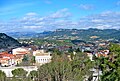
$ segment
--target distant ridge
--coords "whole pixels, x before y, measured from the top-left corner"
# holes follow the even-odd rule
[[[88,29],[58,29],[54,31],[47,31],[40,33],[31,32],[21,33],[14,33],[13,31],[12,35],[10,32],[9,35],[17,38],[23,38],[21,37],[25,38],[23,37],[30,38],[44,38],[53,39],[51,38],[57,39],[72,38],[77,37],[77,39],[87,40],[91,40],[92,37],[97,37],[97,39],[115,39],[120,40],[120,30],[112,29],[97,29],[92,28]]]

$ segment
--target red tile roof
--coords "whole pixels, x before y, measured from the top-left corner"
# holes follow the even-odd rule
[[[29,52],[25,51],[17,51],[17,54],[27,54]]]
[[[15,58],[14,57],[14,55],[10,54],[0,54],[0,58],[9,57],[11,59]]]
[[[6,60],[6,61],[10,59],[8,58],[0,58],[0,62],[2,60]]]

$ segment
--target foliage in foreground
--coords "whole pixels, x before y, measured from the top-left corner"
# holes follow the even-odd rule
[[[103,57],[97,59],[98,62],[99,60],[99,69],[103,70],[102,71],[101,81],[119,81],[120,79],[120,45],[115,44],[111,44],[109,48],[110,52],[109,56],[107,58]]]
[[[2,71],[0,69],[0,81],[5,81],[6,79],[6,74]]]
[[[64,54],[60,55],[54,54],[53,57],[53,61],[50,63],[43,65],[38,69],[39,75],[39,77],[40,81],[84,81],[82,80],[86,77],[84,76],[91,76],[92,72],[91,74],[90,69],[91,69],[93,64],[92,63],[85,54],[81,53],[76,53],[78,54],[74,55],[74,59],[70,61],[68,57],[66,57],[68,56]]]
[[[24,69],[20,68],[13,70],[12,73],[14,75],[12,79],[8,81],[83,81],[84,78],[90,76],[88,77],[92,76],[92,72],[91,74],[90,69],[94,67],[94,63],[90,61],[86,54],[79,52],[78,51],[76,55],[72,54],[74,53],[69,53],[71,57],[68,58],[68,54],[58,54],[61,53],[56,51],[53,55],[52,62],[48,63],[43,65],[38,68],[38,71],[31,71],[29,75],[27,77],[27,73]],[[109,56],[107,57],[102,57],[95,59],[95,62],[98,62],[99,70],[102,70],[101,81],[119,81],[120,79],[120,45],[112,44],[111,44],[109,48],[110,52]],[[0,81],[6,81],[6,77],[5,73],[0,70]],[[95,66],[97,66],[96,64]],[[25,78],[22,78],[23,77]]]

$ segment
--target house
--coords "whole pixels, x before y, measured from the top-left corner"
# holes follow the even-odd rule
[[[104,56],[102,57],[108,57],[109,54],[109,50],[101,50],[101,51],[96,53],[95,55],[98,57]]]
[[[93,54],[91,53],[87,53],[87,55],[92,62],[93,60]]]
[[[16,48],[12,50],[12,54],[15,55],[23,55],[29,53],[30,53],[31,48],[30,50],[30,48],[20,47],[18,48]]]
[[[51,60],[52,56],[50,52],[45,52],[45,50],[41,49],[43,50],[39,50],[33,51],[33,55],[35,56],[36,64],[40,64],[40,65],[51,62]]]
[[[89,46],[83,46],[82,48],[81,46],[81,51],[84,52],[91,51],[92,52],[94,48],[95,47]]]
[[[10,66],[15,64],[15,58],[14,60],[15,56],[13,54],[9,54],[4,52],[5,53],[0,53],[0,62],[1,66]]]
[[[30,57],[34,56],[32,55],[32,51],[31,48],[21,47],[17,48],[16,48],[12,50],[13,55],[15,55],[15,63],[17,64],[21,63],[24,56],[24,55],[28,55]]]

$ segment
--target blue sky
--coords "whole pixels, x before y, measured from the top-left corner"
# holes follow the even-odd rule
[[[120,27],[119,28],[120,22],[119,24],[120,18],[120,0],[0,0],[0,25],[1,29],[0,32],[7,32],[9,31],[7,30],[12,30],[8,32],[22,31],[34,31],[38,32],[50,30],[54,30],[58,28],[76,28],[80,29],[93,28],[105,29],[106,27],[108,29],[112,28],[119,29]]]

